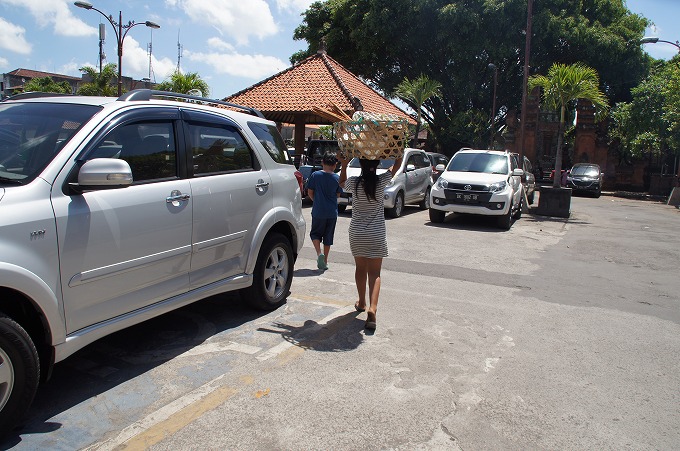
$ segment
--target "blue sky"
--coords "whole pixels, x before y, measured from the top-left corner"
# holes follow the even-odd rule
[[[124,43],[123,74],[139,79],[149,76],[149,43],[152,43],[151,62],[151,79],[160,83],[176,69],[178,60],[178,37],[181,47],[180,66],[183,72],[197,72],[211,87],[210,97],[223,98],[289,67],[289,55],[306,47],[305,42],[292,40],[293,31],[301,22],[301,14],[314,0],[89,0],[93,6],[118,20],[118,12],[122,11],[124,25],[132,19],[136,22],[153,21],[162,27],[156,31],[141,25],[130,28]],[[22,68],[76,76],[80,76],[79,68],[88,65],[98,67],[99,42],[98,37],[98,23],[104,22],[106,35],[104,50],[106,62],[117,63],[117,46],[112,26],[98,12],[75,7],[71,0],[0,0],[0,73]],[[656,24],[645,34],[674,42],[680,37],[677,25],[680,20],[680,0],[627,0],[628,9],[652,20]],[[656,58],[669,59],[679,51],[674,45],[662,43],[644,45],[644,49]]]

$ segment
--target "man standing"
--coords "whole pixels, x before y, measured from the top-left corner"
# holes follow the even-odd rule
[[[317,267],[321,270],[328,270],[328,255],[333,242],[335,228],[338,214],[337,199],[342,191],[338,183],[339,175],[334,172],[338,161],[336,155],[331,152],[326,152],[322,159],[322,170],[312,173],[308,180],[307,191],[309,198],[313,201],[312,212],[312,224],[310,234],[311,239],[317,254]],[[324,246],[322,253],[321,248],[322,242]]]

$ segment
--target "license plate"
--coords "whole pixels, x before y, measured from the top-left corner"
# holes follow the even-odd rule
[[[478,195],[476,194],[469,194],[457,193],[456,195],[456,199],[460,201],[467,202],[474,202],[478,201]]]

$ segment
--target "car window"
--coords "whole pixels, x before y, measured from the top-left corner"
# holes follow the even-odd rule
[[[420,168],[431,167],[431,163],[429,159],[425,153],[423,153],[419,152],[419,153],[414,154],[416,163],[415,162],[416,168]]]
[[[252,152],[241,135],[235,127],[227,124],[212,124],[188,122],[189,139],[193,158],[193,171],[195,176],[237,171],[247,171],[255,169],[254,160]]]
[[[274,161],[278,163],[293,164],[293,160],[290,155],[283,139],[276,127],[270,124],[255,122],[248,122],[248,126]]]
[[[575,165],[570,171],[572,175],[586,176],[595,177],[599,176],[599,171],[598,167],[589,165]]]
[[[28,183],[37,176],[80,128],[86,122],[99,111],[100,107],[85,105],[68,105],[53,103],[18,103],[9,102],[0,104],[0,185],[8,183],[15,184]]]
[[[393,166],[395,161],[391,159],[383,159],[385,160],[380,160],[378,167],[378,169],[388,169],[392,166]],[[348,167],[355,168],[361,168],[359,159],[355,157],[348,163]]]
[[[449,171],[471,172],[488,173],[503,174],[508,174],[508,158],[504,155],[484,153],[456,153],[450,162],[448,168]]]
[[[156,121],[150,122],[140,121],[123,125],[114,129],[107,134],[92,151],[84,157],[88,160],[99,158],[118,158],[127,161],[131,168],[134,183],[176,177],[178,173],[173,121]]]

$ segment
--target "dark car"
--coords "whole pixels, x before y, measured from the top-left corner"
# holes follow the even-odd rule
[[[600,197],[602,184],[603,176],[600,166],[598,164],[590,163],[576,163],[571,169],[567,175],[567,181],[566,186],[572,189],[572,192],[577,192],[592,193],[596,198]]]
[[[427,155],[431,163],[432,169],[432,178],[433,182],[437,182],[436,181],[442,172],[436,170],[437,165],[441,164],[445,166],[448,164],[449,158],[445,155],[438,153],[430,152],[426,152],[426,156]]]

